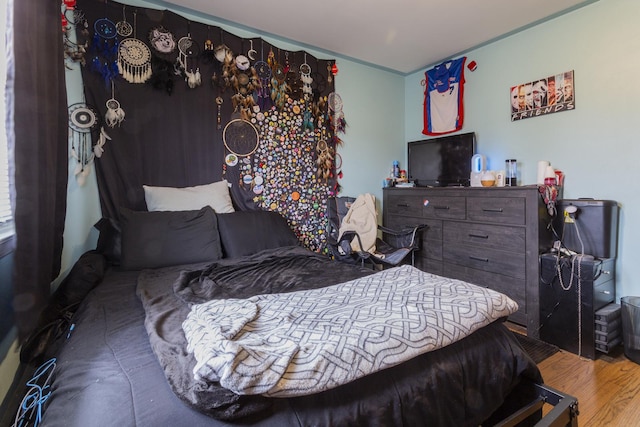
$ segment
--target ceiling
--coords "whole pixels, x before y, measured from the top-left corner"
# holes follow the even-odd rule
[[[412,73],[531,26],[598,0],[405,0],[383,1],[359,0],[318,0],[313,2],[296,0],[165,0],[157,2],[211,16],[266,36],[274,36],[324,52],[329,56],[345,57],[356,61],[403,74]]]

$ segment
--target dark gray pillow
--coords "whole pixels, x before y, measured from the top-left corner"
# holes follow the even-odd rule
[[[221,258],[222,254],[218,232],[216,215],[211,207],[205,207],[197,211],[158,211],[154,212],[134,211],[125,208],[121,209],[122,246],[121,251],[121,265],[124,270],[135,270],[201,262],[213,261]]]
[[[237,211],[232,213],[218,214],[218,225],[224,256],[228,259],[253,254],[262,250],[290,246],[299,245],[299,241],[285,219],[278,212],[264,211]]]
[[[120,224],[114,219],[102,217],[94,226],[99,231],[99,235],[96,248],[97,252],[105,256],[110,263],[114,265],[120,265],[121,255],[121,231]]]

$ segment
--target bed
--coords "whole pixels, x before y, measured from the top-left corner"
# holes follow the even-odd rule
[[[549,415],[562,425],[575,425],[576,401],[544,386],[539,370],[503,322],[512,302],[468,284],[422,273],[408,266],[376,272],[366,268],[337,262],[301,247],[284,219],[275,212],[236,212],[216,215],[209,207],[197,211],[173,212],[124,212],[119,230],[102,230],[98,251],[77,261],[95,263],[95,256],[104,257],[109,265],[78,308],[57,352],[54,378],[42,421],[43,426],[80,426],[97,425],[130,426],[183,425],[188,426],[249,425],[255,426],[414,425],[472,426],[497,424],[507,418],[506,426],[541,418],[543,402],[558,404]],[[421,301],[435,301],[455,287],[470,297],[457,296],[458,313],[470,311],[466,300],[493,305],[493,317],[462,333],[443,326],[439,339],[429,334],[428,351],[419,350],[406,360],[364,355],[355,369],[331,367],[345,383],[317,381],[310,387],[302,387],[284,374],[267,386],[250,381],[248,386],[235,389],[220,386],[238,383],[219,370],[213,380],[202,380],[207,374],[195,375],[196,365],[207,366],[192,348],[201,338],[188,342],[185,320],[194,314],[194,307],[232,303],[257,303],[259,313],[283,313],[282,302],[297,301],[285,319],[303,312],[302,305],[323,300],[317,293],[340,292],[375,283],[383,285],[373,292],[378,295],[390,286],[398,286],[398,277],[411,277],[430,289],[427,299],[423,288],[418,293]],[[245,346],[245,352],[234,355],[231,372],[242,371],[238,363],[261,351]],[[412,344],[401,346],[396,338],[394,357],[416,350]],[[232,310],[218,312],[218,323],[226,323],[238,306],[224,305]],[[372,358],[385,360],[369,373],[365,366]],[[266,323],[252,330],[278,331],[282,329]],[[292,393],[283,383],[283,377],[296,384]],[[178,234],[186,239],[187,245],[175,245]],[[436,317],[449,317],[438,304]],[[329,369],[324,368],[311,373],[323,377]],[[348,363],[357,349],[340,360]],[[379,305],[354,311],[381,310]],[[342,332],[358,329],[354,322]],[[411,293],[395,289],[387,294]],[[94,271],[81,265],[76,271]],[[435,340],[445,345],[432,349]],[[329,301],[336,301],[336,294],[330,294]],[[352,305],[342,312],[354,312]],[[230,337],[246,334],[234,331]],[[374,320],[384,317],[377,311]]]

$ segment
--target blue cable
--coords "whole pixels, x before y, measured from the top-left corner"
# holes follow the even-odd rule
[[[23,427],[30,426],[37,427],[40,423],[42,419],[42,411],[45,403],[51,394],[50,383],[56,364],[56,358],[52,358],[38,367],[31,378],[25,383],[29,388],[22,401],[18,409],[14,423],[11,427]]]

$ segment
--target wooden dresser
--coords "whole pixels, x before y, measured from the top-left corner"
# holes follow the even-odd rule
[[[527,335],[538,338],[540,321],[539,308],[539,254],[549,249],[551,245],[551,237],[547,229],[549,218],[536,186],[486,188],[466,187],[426,188],[385,188],[383,195],[383,221],[385,226],[395,229],[424,222],[429,227],[422,235],[422,249],[416,256],[416,266],[427,272],[463,280],[505,293],[517,302],[520,308],[509,320],[527,326]]]

